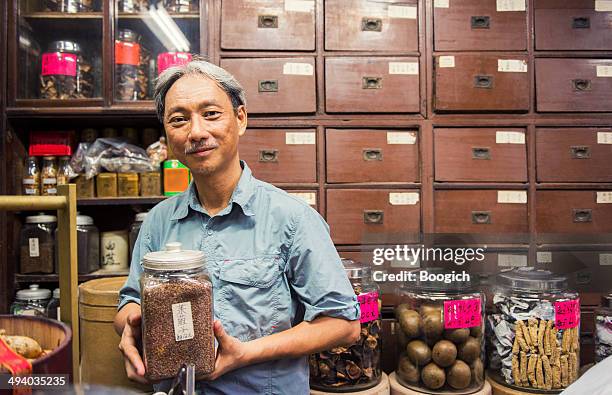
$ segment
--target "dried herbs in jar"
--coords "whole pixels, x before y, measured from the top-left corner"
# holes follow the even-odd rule
[[[81,54],[81,48],[78,43],[71,41],[55,41],[50,44],[47,52],[42,55],[42,65],[40,79],[40,97],[43,99],[58,99],[62,100],[71,99],[80,99],[93,97],[94,86],[94,79],[92,67]]]

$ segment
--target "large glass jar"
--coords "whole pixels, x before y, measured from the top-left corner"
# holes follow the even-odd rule
[[[94,224],[93,218],[85,215],[78,215],[76,220],[77,228],[78,272],[80,274],[87,274],[100,269],[100,237],[98,228]]]
[[[20,237],[20,274],[43,273],[53,273],[54,269],[54,261],[55,231],[57,220],[56,216],[42,214],[26,217],[26,222],[21,230]]]
[[[328,392],[337,392],[358,391],[374,387],[380,382],[382,376],[381,365],[382,338],[381,333],[382,326],[381,317],[381,296],[379,287],[372,279],[371,268],[367,265],[346,259],[342,259],[344,268],[360,304],[361,310],[361,335],[359,341],[348,347],[338,347],[311,355],[309,359],[310,371],[310,388]]]
[[[396,373],[398,382],[408,388],[429,393],[455,393],[468,394],[480,390],[484,384],[484,295],[477,290],[469,277],[461,278],[457,277],[454,281],[447,281],[453,273],[441,268],[432,268],[414,272],[414,281],[405,284],[398,289],[400,303],[394,311],[399,324],[398,337],[398,348],[400,353]]]
[[[44,99],[75,99],[90,98],[93,96],[94,80],[93,71],[91,66],[81,54],[81,48],[78,43],[71,41],[54,41],[49,46],[47,52],[42,55],[42,65],[41,76],[40,97]]]
[[[140,58],[141,46],[139,42],[141,38],[135,32],[129,29],[121,29],[118,33],[118,37],[115,43],[115,99],[124,101],[137,100],[141,88],[138,78],[138,70],[140,63]]]
[[[143,335],[143,351],[147,377],[151,380],[158,380],[174,376],[183,363],[191,363],[195,365],[196,374],[208,374],[214,370],[215,358],[215,350],[213,330],[213,289],[205,265],[204,253],[200,251],[181,250],[181,242],[166,243],[166,250],[146,254],[142,261],[144,271],[140,280],[142,303]]]
[[[599,362],[612,355],[612,293],[611,293],[602,297],[601,306],[595,310],[595,331],[594,335],[595,345],[595,361]]]
[[[14,303],[11,306],[11,314],[18,315],[45,316],[48,303],[51,296],[51,291],[47,289],[40,289],[38,284],[31,284],[28,289],[21,290],[17,291]]]
[[[567,277],[555,275],[549,271],[523,267],[500,273],[497,277],[497,285],[493,290],[494,313],[488,316],[487,329],[489,344],[489,360],[490,376],[510,387],[543,390],[558,390],[566,387],[578,378],[580,355],[579,327],[580,305],[578,294],[567,289]]]
[[[147,215],[149,211],[135,214],[135,219],[130,228],[129,233],[129,256],[131,260],[133,250],[140,231],[141,226]]]

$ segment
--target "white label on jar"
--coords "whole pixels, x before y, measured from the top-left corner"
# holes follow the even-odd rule
[[[454,68],[455,66],[455,57],[451,55],[447,55],[449,56],[440,56],[439,59],[439,67],[442,68]]]
[[[392,205],[416,205],[419,201],[419,194],[414,192],[390,192],[389,195],[389,203]]]
[[[45,184],[57,184],[57,179],[55,178],[43,178],[42,183]]]
[[[285,0],[285,11],[302,12],[309,12],[307,13],[313,12],[314,8],[315,0]]]
[[[527,204],[527,191],[498,191],[497,202],[501,204]]]
[[[434,7],[437,8],[448,8],[450,7],[449,0],[434,0]]]
[[[612,203],[612,191],[607,191],[603,192],[597,192],[596,195],[596,202],[599,204],[608,204]]]
[[[56,313],[57,314],[57,318],[55,319],[60,320],[61,320],[61,315],[60,308],[58,305]]]
[[[415,6],[391,5],[389,5],[388,10],[388,16],[391,18],[414,19],[418,18],[417,17],[417,7]]]
[[[387,144],[394,145],[398,144],[402,144],[415,145],[417,137],[415,132],[387,132]]]
[[[527,62],[524,60],[520,60],[498,59],[498,72],[527,72],[528,68],[527,67]]]
[[[285,135],[286,139],[285,144],[290,145],[311,145],[315,144],[316,137],[314,132],[286,132]]]
[[[308,204],[312,206],[316,206],[316,194],[313,192],[289,192],[289,195],[293,196],[304,201]]]
[[[507,131],[496,131],[496,144],[525,144],[525,132]]]
[[[31,178],[24,178],[22,181],[23,184],[26,185],[32,185],[36,183],[36,180]]]
[[[388,67],[388,74],[414,75],[418,75],[419,71],[419,64],[416,62],[389,62]]]
[[[526,7],[525,0],[496,0],[496,9],[498,12],[517,11],[526,11]]]
[[[288,75],[293,75],[312,76],[314,73],[314,65],[307,63],[289,63],[291,62],[283,64],[283,74]]]
[[[29,238],[29,256],[32,257],[38,257],[40,256],[39,251],[39,239],[37,238]]]
[[[47,195],[56,195],[57,193],[57,189],[55,188],[47,188],[46,191]]]
[[[30,310],[24,310],[20,311],[18,315],[29,316],[35,316],[39,315],[38,311],[33,309],[28,309]]]
[[[523,255],[507,254],[498,254],[498,266],[515,267],[523,267],[527,266],[527,256]]]
[[[537,252],[537,258],[536,256],[537,262],[538,263],[552,263],[552,252]]]
[[[612,12],[612,0],[596,0],[595,3],[595,11],[600,12]]]
[[[172,310],[174,327],[175,339],[176,341],[180,341],[187,340],[194,338],[194,330],[193,323],[191,306],[191,302],[184,302],[172,304]]]
[[[603,266],[612,266],[612,254],[608,253],[602,253],[604,254],[599,254],[599,264]]]
[[[25,190],[25,194],[28,195],[38,195],[38,190],[34,188],[26,188]]]
[[[600,144],[612,144],[612,132],[598,132],[597,135],[597,143]]]
[[[598,65],[596,69],[597,77],[612,77],[612,66],[610,65]]]

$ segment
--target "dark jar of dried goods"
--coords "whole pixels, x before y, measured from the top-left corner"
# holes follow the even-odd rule
[[[158,380],[173,377],[184,362],[195,364],[196,374],[208,374],[214,370],[215,352],[213,329],[213,289],[205,265],[204,253],[200,251],[182,250],[180,242],[166,243],[166,250],[146,254],[143,259],[143,273],[140,280],[142,303],[143,332],[142,338],[146,375],[149,380]]]
[[[310,384],[311,388],[327,392],[336,392],[359,391],[374,387],[379,383],[382,377],[381,362],[382,340],[381,301],[381,295],[379,287],[372,279],[371,269],[368,265],[343,258],[342,263],[359,302],[361,310],[361,334],[359,340],[354,344],[348,347],[337,347],[330,350],[320,352],[309,357],[310,373]]]
[[[42,55],[40,95],[42,99],[80,99],[93,97],[94,85],[94,78],[91,64],[86,61],[82,54],[81,48],[78,43],[71,41],[54,41],[49,46],[47,52]]]
[[[54,272],[54,262],[55,230],[57,222],[57,216],[41,214],[27,217],[20,234],[20,274],[44,273],[49,274]]]

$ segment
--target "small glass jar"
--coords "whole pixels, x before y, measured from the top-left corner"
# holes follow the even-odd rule
[[[26,161],[25,173],[22,179],[22,184],[23,188],[22,193],[25,195],[35,196],[40,195],[41,191],[40,184],[40,170],[38,166],[38,162],[36,157],[29,156]]]
[[[165,0],[164,3],[165,7],[169,12],[182,13],[197,12],[199,8],[198,4],[198,0]]]
[[[93,71],[91,66],[82,55],[80,45],[72,41],[54,41],[49,46],[47,52],[42,55],[42,61],[40,95],[41,99],[61,99],[59,100],[89,98],[93,97],[94,83]]]
[[[41,213],[38,215],[26,217],[26,224],[21,228],[20,239],[20,274],[43,273],[53,273],[54,267],[55,231],[58,217]]]
[[[135,219],[131,226],[129,230],[129,256],[131,260],[134,247],[140,231],[142,224],[146,217],[148,212],[138,213],[135,215]]]
[[[52,196],[57,195],[57,179],[58,169],[55,157],[51,156],[43,156],[43,162],[41,178],[41,195],[46,196]]]
[[[595,362],[600,362],[604,359],[612,355],[612,293],[609,294],[602,297],[601,306],[595,310],[595,331],[594,335],[595,345]]]
[[[148,8],[149,0],[118,0],[117,4],[119,12],[128,13],[133,13],[142,11],[146,11]]]
[[[17,291],[15,300],[11,307],[11,314],[18,315],[41,316],[45,316],[48,303],[51,296],[51,291],[47,289],[40,289],[38,284],[31,284],[28,289],[25,289]]]
[[[69,168],[70,160],[70,156],[59,156],[57,175],[57,185],[64,185],[70,183],[69,172],[70,174],[70,166]]]
[[[52,298],[49,302],[46,308],[46,316],[51,319],[60,320],[60,288],[55,288],[52,294]]]
[[[166,250],[146,254],[142,260],[143,270],[140,280],[142,302],[143,350],[147,379],[157,380],[173,377],[184,362],[194,364],[196,374],[208,374],[214,370],[215,356],[215,348],[213,330],[213,289],[205,265],[204,253],[200,251],[181,250],[181,243],[176,242],[166,244]]]
[[[484,294],[476,288],[470,277],[458,278],[454,281],[445,281],[454,273],[443,268],[429,268],[415,271],[415,281],[403,285],[398,290],[400,304],[395,308],[395,314],[399,324],[398,335],[398,348],[400,353],[396,372],[397,380],[404,386],[420,392],[435,393],[457,393],[466,394],[479,391],[484,384]]]
[[[328,392],[336,392],[359,391],[374,387],[379,383],[382,377],[381,362],[382,343],[381,298],[380,288],[372,279],[371,268],[365,264],[343,258],[342,263],[360,304],[361,310],[361,335],[359,341],[348,347],[338,347],[310,355],[309,359],[310,371],[310,388]]]
[[[93,4],[94,0],[45,0],[44,2],[46,11],[57,12],[75,13],[84,12],[89,12],[93,11]]]
[[[568,386],[578,378],[580,354],[580,336],[579,332],[580,304],[577,293],[569,290],[566,276],[556,275],[546,270],[536,270],[530,267],[523,267],[500,273],[497,277],[497,285],[493,290],[493,298],[494,312],[488,316],[489,350],[489,377],[511,388],[537,390],[552,390],[557,391]]]

